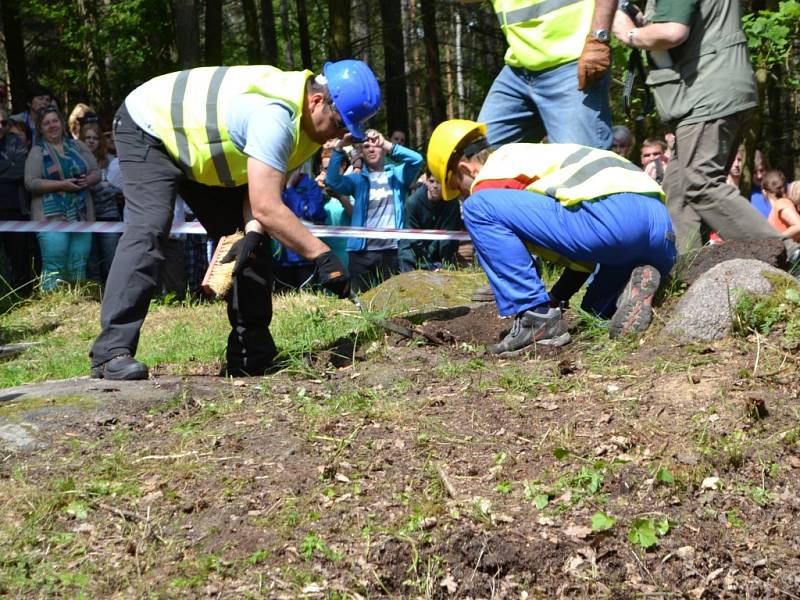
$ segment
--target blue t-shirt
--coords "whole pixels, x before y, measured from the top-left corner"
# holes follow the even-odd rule
[[[754,185],[752,188],[751,199],[752,205],[766,218],[768,217],[771,210],[771,206],[768,201],[764,196],[760,187]]]
[[[245,154],[256,159],[281,172],[286,172],[294,143],[292,113],[288,106],[279,101],[254,93],[240,95],[232,101],[226,116],[226,121],[231,141]]]

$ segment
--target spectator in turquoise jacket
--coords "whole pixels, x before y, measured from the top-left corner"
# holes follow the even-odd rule
[[[352,227],[393,228],[402,229],[405,225],[405,198],[411,185],[415,181],[423,163],[423,157],[413,150],[386,140],[383,135],[374,130],[368,130],[361,150],[365,167],[361,172],[344,175],[339,174],[339,166],[345,156],[342,149],[352,141],[348,135],[336,143],[326,177],[326,186],[337,193],[352,196],[354,201],[351,223]],[[397,239],[363,238],[352,237],[348,242],[349,267],[353,289],[357,292],[365,290],[400,271]],[[384,158],[387,154],[398,164],[384,164]]]

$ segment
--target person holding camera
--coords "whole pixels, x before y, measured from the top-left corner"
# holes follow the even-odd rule
[[[25,163],[25,186],[32,193],[31,211],[33,220],[76,221],[94,221],[94,207],[89,189],[100,181],[100,171],[95,157],[85,144],[66,135],[65,120],[58,110],[52,107],[48,107],[38,112],[36,124],[37,141],[32,148]],[[92,233],[38,232],[37,236],[42,256],[42,290],[46,292],[54,289],[60,281],[78,282],[86,279],[86,269],[91,247]]]
[[[667,153],[667,145],[666,141],[655,138],[648,138],[642,144],[640,151],[640,163],[645,173],[655,180],[660,184],[663,182],[666,165],[669,159]]]
[[[347,135],[338,141],[331,157],[325,183],[335,193],[354,197],[351,225],[355,227],[402,229],[405,225],[405,198],[411,184],[415,181],[423,162],[423,156],[409,148],[389,141],[378,131],[371,129],[366,132],[366,138],[361,147],[364,170],[342,175],[339,168],[345,157],[344,148],[351,143],[352,137]],[[348,241],[349,266],[354,291],[361,292],[400,272],[400,265],[398,253],[398,239],[362,238],[352,237]],[[384,160],[388,156],[397,164],[387,164]]]

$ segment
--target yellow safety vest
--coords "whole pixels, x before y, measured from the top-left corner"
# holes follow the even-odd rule
[[[624,193],[635,193],[656,198],[666,203],[666,196],[657,182],[628,160],[610,151],[595,149],[575,144],[531,144],[521,143],[504,145],[491,154],[475,180],[473,186],[483,181],[512,179],[522,182],[527,190],[554,198],[564,206],[573,206],[585,201],[598,200],[611,194]],[[551,251],[529,244],[532,251],[548,261],[566,266],[579,271],[592,271],[592,263],[573,262]]]
[[[505,56],[505,63],[513,67],[522,67],[532,71],[540,71],[576,60],[582,52],[586,38],[591,29],[595,2],[591,0],[493,0],[492,4],[509,47]]]
[[[308,159],[319,147],[301,128],[302,109],[306,94],[306,82],[312,74],[309,70],[298,72],[285,72],[270,66],[234,66],[230,67],[203,67],[176,72],[157,77],[144,84],[152,101],[150,106],[153,132],[161,139],[169,153],[190,179],[209,186],[238,186],[247,183],[247,157],[230,139],[226,123],[227,111],[233,99],[243,94],[254,93],[278,100],[289,108],[292,114],[294,143],[288,161],[288,170],[296,168]]]

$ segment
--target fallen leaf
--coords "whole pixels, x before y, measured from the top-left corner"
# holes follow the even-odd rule
[[[675,553],[680,559],[685,560],[690,560],[694,559],[695,555],[695,548],[691,546],[684,546],[677,549]]]
[[[452,575],[448,573],[443,579],[440,584],[440,587],[445,588],[450,595],[455,594],[458,588],[457,582],[453,579]]]
[[[722,568],[718,568],[710,573],[709,574],[706,578],[706,584],[708,584],[712,582],[718,578],[724,571],[726,569]]]
[[[572,572],[576,570],[585,562],[584,559],[579,556],[574,556],[567,559],[563,568],[563,573],[568,573]]]
[[[584,539],[590,535],[591,535],[592,531],[590,527],[582,525],[577,525],[573,524],[565,529],[564,531],[566,535],[580,539]]]

